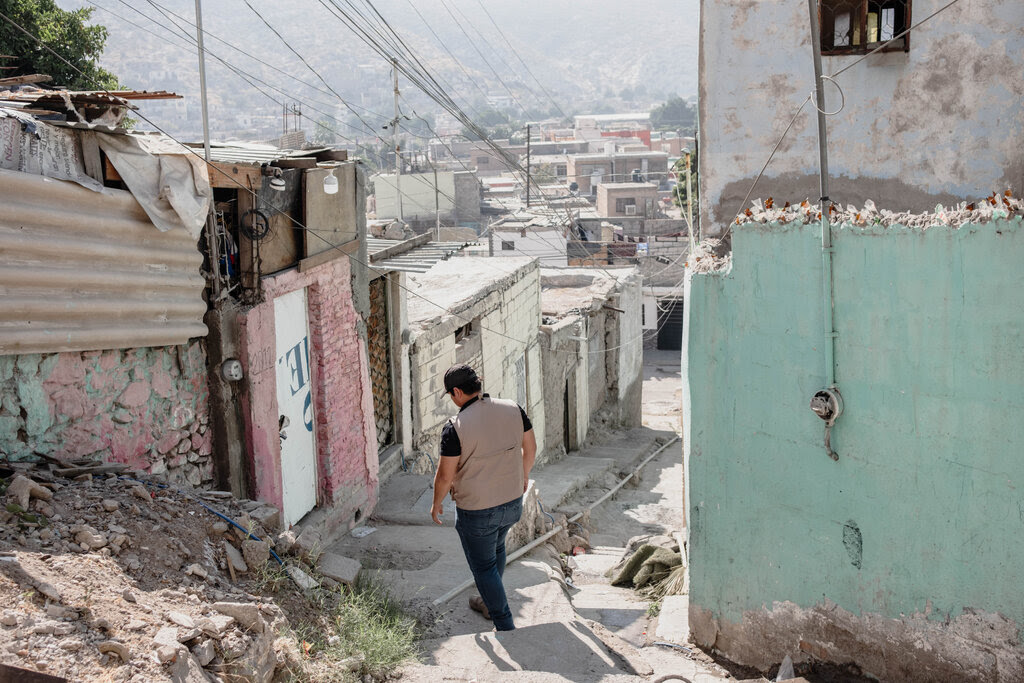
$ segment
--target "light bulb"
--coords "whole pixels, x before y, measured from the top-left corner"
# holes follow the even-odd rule
[[[334,170],[332,168],[323,180],[323,189],[326,194],[334,194],[338,192],[339,186],[338,180],[334,174]]]
[[[286,184],[283,178],[279,176],[275,176],[269,181],[270,188],[276,191],[284,191],[286,188]]]

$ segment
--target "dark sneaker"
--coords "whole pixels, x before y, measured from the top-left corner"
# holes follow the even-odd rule
[[[485,619],[490,620],[489,612],[484,602],[480,596],[476,595],[469,598],[469,605],[471,609],[480,613]]]

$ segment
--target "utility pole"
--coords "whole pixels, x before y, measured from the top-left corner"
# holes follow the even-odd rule
[[[528,209],[531,205],[530,198],[531,172],[530,162],[531,152],[531,124],[528,123],[526,127],[527,134],[526,141],[526,205]]]
[[[399,123],[400,119],[399,106],[398,67],[398,63],[396,58],[392,58],[394,85],[394,119],[392,124],[393,140],[395,153],[396,173],[396,192],[398,211],[398,218],[399,222],[404,222],[403,207],[401,188],[402,163],[400,154],[399,135]]]
[[[198,52],[198,61],[200,80],[202,117],[204,140],[204,158],[209,170],[211,157],[205,65],[204,34],[202,24],[201,0],[195,0],[195,8]],[[219,249],[216,231],[216,225],[213,215],[213,208],[212,203],[207,218],[207,241],[212,275],[213,295],[215,301],[219,300],[221,290]]]
[[[435,196],[435,240],[439,242],[440,240],[440,222],[439,197],[438,176],[436,166],[433,169]]]

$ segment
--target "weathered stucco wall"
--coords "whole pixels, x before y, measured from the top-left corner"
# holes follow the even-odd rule
[[[166,473],[169,480],[198,486],[209,485],[214,477],[209,422],[205,343],[196,340],[189,345],[119,350],[0,356],[0,451],[13,460],[30,459],[35,452],[67,461],[92,457],[107,462],[124,463],[155,475]]]
[[[921,229],[841,226],[835,229],[836,378],[846,406],[831,436],[838,463],[825,455],[822,422],[808,407],[812,394],[824,386],[822,268],[819,226],[794,223],[736,226],[731,271],[690,276],[685,310],[683,418],[689,513],[691,631],[696,642],[719,649],[734,660],[766,669],[786,656],[856,663],[879,680],[1023,681],[1024,569],[1024,518],[1020,490],[1024,482],[1024,353],[1024,316],[1019,299],[1024,283],[1024,225],[1018,217],[979,224]]]
[[[1024,48],[1024,4],[1017,0],[959,1],[911,34],[910,52],[878,53],[837,78],[845,94],[845,105],[839,114],[828,117],[832,200],[861,206],[866,198],[891,210],[923,211],[942,203],[972,199],[1009,188],[1019,195],[1024,187]],[[740,202],[799,106],[814,86],[806,3],[777,0],[720,0],[702,2],[700,38],[700,186],[703,233],[718,235],[742,209]],[[812,101],[804,108],[750,199],[771,197],[794,202],[818,198],[816,116]],[[946,4],[945,0],[914,0],[913,19],[918,22]],[[860,57],[854,55],[823,57],[823,72],[831,75]],[[826,111],[836,111],[842,103],[835,87],[826,84]]]
[[[282,508],[281,457],[278,416],[274,298],[307,287],[313,398],[317,457],[318,505],[331,507],[331,519],[352,520],[357,510],[363,515],[369,514],[376,503],[378,459],[365,327],[353,304],[350,261],[343,257],[306,271],[291,270],[262,280],[265,302],[240,315],[243,364],[246,371],[243,405],[254,497]]]
[[[640,426],[642,419],[642,376],[643,354],[642,305],[642,277],[638,272],[620,279],[619,292],[611,304],[625,312],[618,314],[614,321],[614,328],[616,335],[613,346],[616,356],[617,380],[616,418],[619,426]]]

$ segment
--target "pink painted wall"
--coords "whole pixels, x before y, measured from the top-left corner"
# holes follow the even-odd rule
[[[263,279],[264,302],[240,316],[242,355],[246,373],[243,407],[251,473],[250,482],[255,498],[282,507],[282,497],[275,356],[274,298],[307,287],[310,340],[310,363],[312,368],[319,488],[318,505],[331,507],[337,518],[352,519],[358,509],[363,516],[369,514],[376,503],[378,483],[378,458],[366,341],[361,319],[353,306],[350,263],[343,257],[304,272],[293,270]]]
[[[197,341],[185,346],[10,356],[0,356],[0,450],[13,459],[28,459],[36,452],[66,461],[92,457],[108,462],[124,463],[155,475],[165,473],[170,481],[208,487],[214,478],[206,376],[206,355],[203,342]]]

